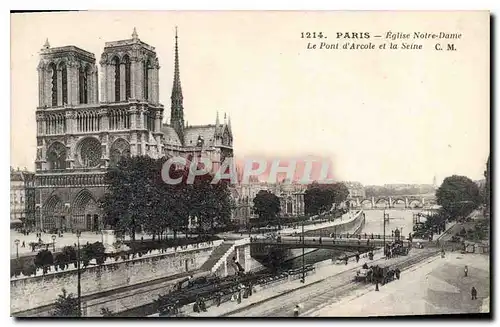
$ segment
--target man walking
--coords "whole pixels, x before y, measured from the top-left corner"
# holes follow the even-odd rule
[[[468,268],[469,267],[465,266],[464,271],[464,276],[467,277],[468,275]]]
[[[296,305],[293,312],[293,316],[295,317],[299,317],[299,305]]]
[[[472,300],[476,300],[477,298],[477,291],[474,286],[473,288],[472,286],[471,293],[471,298]]]

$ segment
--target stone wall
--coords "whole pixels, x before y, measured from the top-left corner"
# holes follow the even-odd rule
[[[180,251],[139,258],[116,263],[109,263],[98,266],[88,267],[81,272],[81,286],[82,296],[98,293],[178,274],[198,269],[209,257],[213,250],[213,246],[205,248],[185,251]],[[53,304],[61,293],[63,287],[70,293],[77,294],[77,270],[61,271],[47,275],[11,280],[11,313],[31,309],[41,306]]]
[[[352,234],[359,233],[364,223],[365,217],[363,211],[358,211],[353,217],[349,217],[343,216],[343,220],[339,221],[334,225],[327,227],[319,229],[307,231],[305,233],[306,236],[323,236],[325,237],[332,233],[338,234],[343,233],[348,233]]]

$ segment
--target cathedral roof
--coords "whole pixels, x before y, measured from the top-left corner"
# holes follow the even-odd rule
[[[182,145],[178,136],[174,128],[168,125],[163,125],[161,129],[161,132],[165,133],[164,134],[165,143],[175,145]]]
[[[18,170],[20,169],[16,170],[11,169],[10,176],[10,180],[13,181],[24,181],[33,177],[34,175],[34,173],[24,170],[25,171]]]
[[[214,145],[215,141],[216,129],[216,125],[202,125],[198,126],[189,126],[185,128],[184,133],[184,144],[187,146],[193,146],[197,144],[199,137],[201,137],[204,141],[204,145]]]

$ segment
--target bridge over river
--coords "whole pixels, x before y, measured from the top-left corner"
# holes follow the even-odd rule
[[[368,250],[383,247],[384,243],[384,236],[379,234],[377,235],[367,235],[366,239],[364,235],[359,235],[359,237],[347,238],[319,237],[305,237],[304,240],[300,237],[283,236],[281,239],[266,239],[252,238],[251,243],[253,247],[257,245],[262,246],[289,248],[303,248],[301,247],[310,248],[340,249],[353,250]],[[396,238],[389,236],[385,236],[385,243],[391,243]],[[408,242],[406,239],[402,241],[406,246]]]

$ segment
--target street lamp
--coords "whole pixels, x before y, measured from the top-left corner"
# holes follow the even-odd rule
[[[81,280],[80,259],[80,246],[79,239],[81,235],[81,231],[77,229],[76,233],[77,239],[77,288],[78,308],[78,316],[82,316],[81,305]]]
[[[20,241],[19,239],[15,239],[14,242],[16,246],[16,258],[19,259],[19,255],[18,248]]]
[[[383,214],[383,243],[384,253],[385,255],[386,238],[386,222],[390,221],[389,220],[389,214],[386,214],[384,209]]]
[[[305,242],[304,225],[306,217],[304,214],[304,218],[302,220],[302,276],[301,283],[305,283]]]
[[[56,235],[52,235],[52,237],[51,237],[53,241],[53,252],[55,252],[55,245]]]

